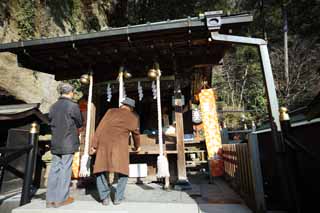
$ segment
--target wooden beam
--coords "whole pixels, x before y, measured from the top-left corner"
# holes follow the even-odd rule
[[[178,151],[177,158],[178,180],[179,181],[187,180],[186,168],[184,140],[184,136],[183,115],[182,106],[183,105],[179,104],[175,106],[175,111],[176,129],[176,133],[177,153]],[[180,87],[180,83],[179,79],[176,79],[175,84],[175,99],[181,99],[182,96]]]
[[[253,186],[255,201],[256,212],[261,212],[261,213],[266,211],[266,207],[264,190],[263,185],[263,179],[260,162],[260,157],[258,143],[258,139],[256,134],[249,134],[248,149],[249,150],[250,166],[251,171],[250,172],[253,179]]]

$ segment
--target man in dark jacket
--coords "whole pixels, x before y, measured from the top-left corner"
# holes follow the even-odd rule
[[[48,179],[47,196],[47,207],[58,207],[71,203],[75,200],[69,196],[69,188],[71,180],[72,166],[73,155],[79,148],[79,143],[78,128],[82,128],[82,119],[79,107],[77,104],[72,101],[74,87],[67,83],[63,83],[59,85],[58,90],[60,92],[61,96],[56,103],[51,106],[49,114],[50,123],[52,134],[51,146],[52,162]]]

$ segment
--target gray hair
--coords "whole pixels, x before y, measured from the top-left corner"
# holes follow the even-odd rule
[[[59,84],[59,85],[57,89],[60,94],[60,95],[67,94],[68,94],[74,90],[74,88],[71,84],[67,83],[63,83]]]

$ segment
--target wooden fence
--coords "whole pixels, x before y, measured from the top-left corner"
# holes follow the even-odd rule
[[[255,134],[250,134],[248,143],[227,144],[223,144],[224,170],[225,168],[225,178],[230,184],[232,188],[240,194],[242,198],[246,201],[247,205],[256,212],[265,212],[265,205],[263,189],[263,185],[260,165],[258,145],[257,142],[257,138]]]

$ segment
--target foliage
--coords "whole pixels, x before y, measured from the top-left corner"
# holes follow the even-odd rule
[[[79,22],[81,14],[81,1],[79,0],[73,0],[69,1],[70,14],[69,15],[69,21],[71,25],[71,32],[73,33],[77,32],[77,23]]]
[[[69,32],[73,34],[76,33],[89,32],[93,30],[98,31],[101,27],[97,15],[93,11],[95,6],[97,8],[97,12],[101,19],[107,21],[108,16],[106,15],[111,9],[110,4],[111,0],[59,0],[59,4],[57,4],[57,0],[46,0],[46,7],[48,7],[51,15],[55,23],[65,32]]]
[[[247,115],[247,117],[252,117],[253,120],[258,121],[264,117],[266,112],[266,97],[263,84],[263,79],[261,70],[260,61],[256,48],[247,46],[243,47],[238,47],[233,49],[226,54],[224,58],[223,65],[220,70],[214,70],[212,74],[212,86],[218,91],[219,99],[227,105],[226,109],[241,110],[252,110],[251,116]],[[238,117],[233,115],[228,115],[229,118]]]
[[[272,67],[280,106],[286,106],[293,110],[309,103],[319,90],[320,75],[319,60],[320,62],[319,45],[319,27],[320,19],[317,12],[320,8],[319,1],[313,0],[308,1],[306,0],[277,1],[273,0],[267,1],[262,1],[247,0],[245,1],[239,1],[233,11],[238,10],[238,6],[243,11],[252,11],[254,16],[254,21],[250,26],[249,34],[256,37],[262,37],[268,39]],[[239,105],[241,101],[241,85],[244,85],[244,73],[246,63],[235,55],[241,56],[247,51],[243,46],[225,56],[223,71],[227,71],[231,74],[217,78],[220,83],[222,99],[226,101],[229,106]],[[262,82],[262,76],[253,80],[247,80],[243,100],[243,106],[248,109],[253,109],[258,112],[254,115],[258,121],[265,116],[265,111],[266,100]],[[287,86],[284,76],[283,27],[283,9],[287,8],[289,30],[288,35],[289,41],[288,45],[289,59],[289,83]],[[250,69],[260,69],[260,66],[257,52],[254,52],[255,60]],[[231,79],[238,79],[236,83],[230,84]],[[239,71],[237,77],[235,70]],[[241,67],[236,65],[241,63]],[[222,87],[223,83],[226,86]]]
[[[277,92],[280,101],[280,105],[288,106],[292,109],[298,108],[311,101],[318,91],[318,88],[320,80],[320,44],[316,42],[316,38],[309,40],[303,40],[297,36],[292,38],[290,42],[289,53],[289,62],[290,60],[289,69],[290,70],[289,77],[289,84],[286,83],[283,72],[283,53],[282,46],[274,46],[272,47],[270,56],[277,85]]]
[[[79,79],[72,79],[64,81],[72,85],[74,88],[75,89],[74,92],[75,96],[74,94],[74,98],[77,102],[83,95],[83,90],[82,85]]]
[[[26,0],[18,0],[18,10],[16,15],[19,32],[19,36],[20,35],[22,39],[28,39],[32,38],[35,34],[35,8],[34,1]]]
[[[288,18],[289,26],[289,32],[293,35],[298,35],[302,38],[307,39],[317,37],[319,42],[320,17],[319,14],[320,8],[320,4],[319,0],[291,0],[287,7],[288,14],[289,20]]]
[[[99,20],[108,19],[109,26],[115,27],[174,19],[185,18],[189,16],[196,16],[206,11],[223,10],[225,14],[248,11],[252,12],[254,19],[253,23],[245,27],[247,29],[237,34],[244,34],[256,37],[264,38],[268,40],[271,59],[280,105],[285,105],[292,109],[307,104],[319,89],[319,69],[320,53],[319,42],[320,16],[318,15],[320,8],[319,0],[257,0],[173,0],[167,1],[157,0],[37,0],[43,8],[45,14],[64,32],[78,33],[82,31],[101,30]],[[219,98],[229,107],[249,109],[254,110],[253,119],[260,120],[266,113],[266,99],[261,72],[259,55],[256,49],[251,47],[236,47],[226,54],[222,70],[215,70],[212,83],[218,90]],[[8,17],[16,18],[19,34],[23,40],[35,37],[40,32],[35,32],[41,29],[37,24],[46,24],[47,21],[42,22],[35,20],[37,18],[34,0],[14,0],[0,3],[0,27]],[[283,29],[283,12],[286,7],[288,16],[289,60],[289,75],[290,81],[288,86],[284,80]],[[97,8],[102,18],[95,14],[93,5]]]
[[[187,0],[189,1],[181,0],[173,0],[169,1],[157,0],[149,1],[151,0],[129,0],[127,7],[127,17],[128,19],[127,24],[139,24],[149,22],[164,21],[162,20],[185,18],[189,16],[197,16],[201,13],[212,10],[222,10],[226,13],[224,14],[233,12],[238,11],[238,1],[232,0],[219,0],[215,1],[209,0]],[[115,26],[119,23],[114,23]]]
[[[4,2],[0,2],[0,27],[3,27],[4,26],[4,22],[8,19],[9,15],[9,9],[8,4],[7,4]]]

